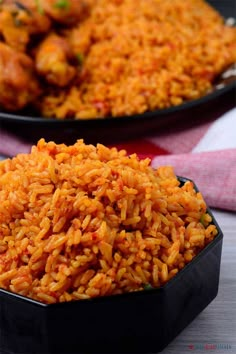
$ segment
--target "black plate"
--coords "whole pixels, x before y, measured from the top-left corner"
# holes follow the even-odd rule
[[[152,134],[157,134],[163,130],[167,129],[171,126],[177,126],[180,130],[182,125],[196,123],[203,119],[211,119],[217,117],[236,105],[236,91],[235,76],[223,81],[223,85],[219,87],[217,84],[214,91],[199,99],[187,102],[178,106],[137,115],[112,118],[85,120],[69,120],[46,119],[42,117],[34,116],[29,110],[15,114],[4,112],[0,112],[0,127],[4,128],[16,134],[35,144],[39,138],[43,137],[47,140],[53,140],[58,143],[63,143],[73,144],[78,138],[83,138],[86,143],[113,143],[135,137],[135,138]],[[235,5],[234,0],[209,0],[208,2],[218,10],[226,19],[235,15]]]

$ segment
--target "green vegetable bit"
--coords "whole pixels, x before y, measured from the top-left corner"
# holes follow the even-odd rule
[[[201,224],[205,227],[207,224],[205,220],[205,218],[206,214],[202,214],[200,220]]]
[[[61,9],[68,9],[70,4],[69,5],[69,1],[67,0],[57,0],[54,5],[54,7]]]
[[[38,13],[42,15],[44,14],[44,11],[40,0],[35,0],[35,5],[36,3]]]
[[[150,284],[145,284],[144,286],[144,290],[149,290],[153,289],[152,285]]]
[[[77,53],[76,56],[77,60],[80,65],[83,64],[84,60],[84,55],[81,53]]]

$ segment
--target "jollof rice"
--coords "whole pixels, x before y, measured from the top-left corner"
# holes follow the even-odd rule
[[[110,149],[100,144],[96,146],[84,144],[83,140],[78,140],[73,146],[59,145],[41,139],[29,154],[20,154],[13,158],[0,162],[0,287],[45,303],[53,303],[92,298],[100,296],[143,290],[146,286],[159,287],[167,282],[173,277],[203,249],[217,235],[217,229],[212,223],[201,194],[195,191],[192,182],[188,181],[182,186],[170,166],[160,167],[156,170],[151,168],[149,159],[140,160],[135,154],[128,156],[124,150]]]
[[[67,89],[59,90],[50,89],[45,91],[45,96],[39,103],[41,113],[47,117],[85,119],[113,116],[132,115],[178,105],[184,102],[198,98],[211,91],[214,79],[228,67],[236,61],[236,28],[226,26],[222,17],[205,0],[99,0],[85,0],[90,13],[75,27],[66,34],[73,50],[82,60],[82,69],[75,84]]]

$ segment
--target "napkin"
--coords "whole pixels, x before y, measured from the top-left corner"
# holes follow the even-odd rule
[[[137,153],[140,158],[150,157],[153,168],[163,165],[172,165],[177,175],[192,179],[202,193],[208,205],[211,207],[234,211],[236,211],[236,108],[234,108],[218,118],[198,124],[193,123],[182,129],[178,129],[174,127],[157,135],[139,139],[130,140],[116,145],[118,149],[126,149],[129,154],[133,153]],[[18,137],[0,129],[0,155],[13,156],[19,153],[28,153],[32,146]]]

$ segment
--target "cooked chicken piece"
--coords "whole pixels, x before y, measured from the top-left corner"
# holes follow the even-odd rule
[[[2,35],[6,43],[10,46],[18,51],[24,52],[29,41],[29,34],[27,30],[24,26],[20,26],[16,25],[15,19],[10,12],[6,11],[4,11],[0,13],[0,32]]]
[[[51,34],[40,44],[36,54],[35,63],[37,72],[46,79],[48,83],[61,87],[68,85],[75,76],[77,70],[69,62],[72,57],[72,52],[67,40],[55,34]]]
[[[84,2],[81,0],[41,0],[41,5],[46,14],[47,14],[55,21],[65,25],[72,25],[78,23],[81,18],[84,12],[85,6]]]
[[[17,3],[22,5],[20,6],[26,11],[22,10],[19,14],[19,21],[22,21],[26,25],[28,29],[30,34],[43,34],[48,32],[51,26],[51,21],[47,15],[44,12],[41,6],[40,5],[40,0],[38,2],[34,0],[22,0],[18,1],[14,1]],[[28,16],[25,15],[28,14]]]
[[[30,57],[29,57],[23,53],[17,52],[7,45],[1,42],[0,43],[0,106],[7,110],[11,111],[15,111],[19,110],[23,108],[28,104],[32,102],[40,93],[39,83],[35,77],[34,72],[34,66],[33,62]]]
[[[5,42],[17,50],[24,52],[28,43],[30,42],[30,35],[47,33],[50,28],[51,24],[51,20],[38,9],[37,3],[33,0],[23,0],[17,1],[9,0],[3,2],[0,6],[0,32],[4,38]]]

